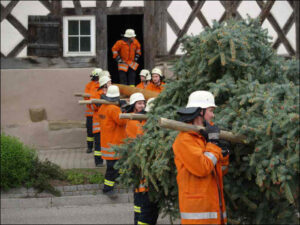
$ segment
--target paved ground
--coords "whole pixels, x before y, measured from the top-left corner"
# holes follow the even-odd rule
[[[43,160],[47,159],[52,162],[55,163],[64,169],[75,168],[97,168],[95,167],[94,158],[94,153],[86,153],[86,149],[84,148],[74,148],[70,149],[61,149],[53,150],[55,149],[47,150],[40,150],[38,151],[38,155],[39,159]]]
[[[121,204],[117,203],[115,204],[101,204],[89,206],[90,205],[78,206],[80,205],[73,206],[69,206],[46,208],[35,208],[1,209],[1,224],[133,224],[134,220],[133,219],[134,214],[133,209],[133,203],[123,203]],[[158,224],[170,224],[169,219],[165,217],[162,220],[161,216],[158,220]],[[179,221],[176,222],[179,224]]]
[[[40,198],[28,198],[12,197],[1,193],[1,224],[133,224],[133,195],[131,192],[125,193],[120,193],[118,200],[111,200],[100,192],[95,194],[75,196],[51,197],[47,196]],[[87,154],[85,148],[75,148],[71,149],[45,149],[37,151],[39,159],[43,160],[47,159],[65,169],[72,168],[95,168],[93,153]],[[170,224],[169,217],[161,218],[158,219],[158,224]],[[176,220],[174,224],[180,224],[180,220]]]

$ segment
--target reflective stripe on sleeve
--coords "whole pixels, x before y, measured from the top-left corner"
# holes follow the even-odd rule
[[[217,212],[204,212],[200,213],[181,213],[181,219],[217,219],[218,215]]]
[[[118,54],[118,51],[113,51],[113,54]]]
[[[94,141],[94,137],[87,137],[87,141],[92,142],[90,141]]]
[[[114,183],[114,181],[110,181],[106,179],[104,181],[104,185],[111,186],[111,187],[114,186],[115,181]]]
[[[223,218],[227,218],[227,214],[225,210],[223,213]]]
[[[217,162],[217,158],[210,152],[204,152],[204,155],[210,159],[210,161],[211,159],[214,165],[215,166]]]
[[[103,147],[101,147],[101,151],[102,150],[106,151],[109,150],[109,148]]]
[[[96,122],[92,124],[95,126],[100,124],[98,123],[100,122]]]
[[[137,52],[135,53],[140,53],[142,51],[139,49],[135,51]]]
[[[96,131],[101,129],[98,127],[94,128],[93,127],[93,131]]]
[[[86,112],[86,114],[91,115],[93,115],[93,112]]]

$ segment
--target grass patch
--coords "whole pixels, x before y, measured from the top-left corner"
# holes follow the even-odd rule
[[[74,185],[83,184],[102,184],[104,181],[104,175],[103,175],[101,170],[99,169],[66,169],[65,172],[67,178],[65,179],[68,181],[72,184]]]

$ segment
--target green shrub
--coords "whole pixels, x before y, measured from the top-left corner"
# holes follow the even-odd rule
[[[30,171],[37,156],[36,152],[23,144],[17,138],[5,135],[6,134],[1,134],[1,189],[6,190],[10,188],[20,187],[26,181],[30,180]]]
[[[99,173],[94,173],[96,174],[92,174],[88,176],[89,183],[96,184],[102,184],[104,182],[104,178],[103,174]]]
[[[35,150],[25,145],[16,138],[11,136],[8,136],[2,133],[1,136],[1,189],[5,190],[22,186],[33,187],[39,191],[37,192],[47,191],[55,195],[60,195],[60,192],[55,190],[53,186],[48,182],[52,179],[56,179],[63,180],[67,178],[63,170],[57,165],[52,163],[47,160],[42,162],[38,160],[37,154]]]
[[[70,169],[65,171],[66,176],[66,180],[70,182],[71,184],[75,185],[89,183],[95,184],[99,184],[103,183],[104,179],[104,177],[102,173],[97,170],[93,169]]]

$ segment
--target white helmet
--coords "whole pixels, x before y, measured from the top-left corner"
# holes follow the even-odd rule
[[[111,77],[110,73],[108,72],[110,71],[104,70],[100,73],[100,78],[104,76],[106,76]]]
[[[138,101],[145,101],[144,95],[141,93],[135,93],[131,95],[130,98],[130,103],[128,104],[132,105]]]
[[[195,91],[190,94],[186,108],[196,107],[200,107],[204,109],[210,107],[217,107],[215,104],[214,97],[212,93],[207,91]]]
[[[99,77],[101,72],[102,72],[102,69],[100,68],[96,68],[91,72],[91,76],[94,76]]]
[[[135,31],[132,29],[126,29],[124,36],[125,37],[129,38],[137,36],[135,34]]]
[[[100,77],[99,81],[100,87],[101,87],[106,84],[110,81],[112,80],[107,76],[103,76],[101,77]]]
[[[163,77],[162,72],[159,68],[153,68],[151,72],[152,76],[153,74],[157,74],[161,77]]]
[[[108,87],[106,95],[107,97],[112,98],[118,97],[120,96],[119,87],[115,85],[112,85]]]
[[[149,98],[146,105],[145,110],[147,112],[151,111],[150,110],[153,106],[153,102],[155,98]]]
[[[150,74],[150,71],[146,69],[143,69],[141,70],[139,75],[142,76],[147,77],[148,74]]]

